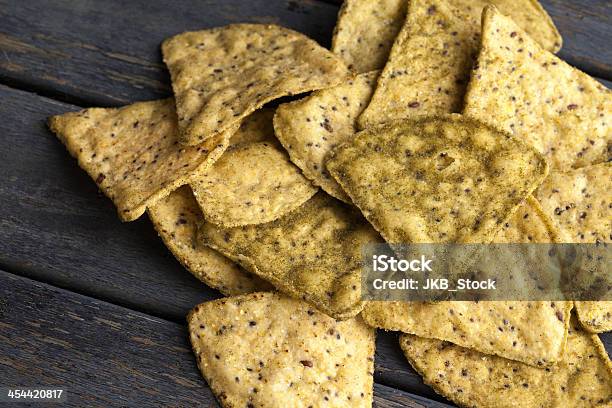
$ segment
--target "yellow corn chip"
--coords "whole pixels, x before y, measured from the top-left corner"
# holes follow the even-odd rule
[[[241,265],[246,269],[268,281],[280,290],[294,297],[305,300],[334,318],[343,319],[355,316],[362,309],[361,292],[362,245],[380,242],[381,238],[361,216],[356,210],[322,193],[318,193],[302,206],[285,216],[270,223],[234,228],[221,228],[209,223],[202,225],[199,230],[199,238],[205,243]]]
[[[122,221],[136,220],[147,208],[180,186],[186,184],[208,168],[225,150],[233,130],[216,136],[195,147],[178,146],[177,122],[173,99],[162,100],[138,103],[117,109],[94,108],[52,117],[48,121],[51,129],[65,145],[71,155],[78,159],[79,164],[96,182],[99,187],[114,203]]]
[[[435,391],[464,407],[497,408],[514,407],[529,408],[608,407],[612,406],[612,364],[598,336],[582,332],[575,319],[572,319],[565,355],[557,365],[544,369],[535,367],[461,347],[443,341],[421,338],[411,335],[403,335],[400,339],[400,344],[409,362],[423,377],[425,383],[433,387]]]
[[[332,39],[332,51],[340,56],[346,63],[348,67],[356,72],[361,73],[384,68],[389,52],[397,34],[401,28],[405,19],[408,5],[408,0],[345,0],[338,15],[338,19]]]
[[[317,190],[309,180],[305,178],[297,167],[291,163],[285,151],[267,142],[247,144],[230,149],[202,176],[190,183],[192,189],[205,218],[208,222],[225,227],[232,227],[270,222],[297,208],[313,196]]]
[[[202,214],[188,186],[183,186],[158,202],[146,210],[156,230],[166,245],[183,266],[202,282],[226,295],[232,295],[253,292],[257,290],[270,290],[271,286],[266,282],[242,269],[233,262],[216,251],[196,241],[196,234],[197,224],[202,220]]]
[[[548,366],[560,359],[564,350],[572,302],[553,302],[499,301],[477,302],[464,301],[424,302],[387,302],[380,301],[366,303],[362,315],[366,323],[374,327],[414,334],[423,337],[444,340],[485,353],[497,355],[536,366]],[[557,242],[557,234],[548,217],[544,215],[537,201],[530,197],[511,217],[494,239],[495,243]]]
[[[361,74],[338,86],[318,91],[306,98],[279,106],[274,118],[275,133],[277,137],[289,153],[291,160],[303,171],[304,175],[329,194],[345,202],[351,202],[338,184],[329,174],[325,166],[328,155],[336,146],[352,138],[356,130],[356,119],[365,107],[370,99],[378,72],[374,71],[366,74]]]
[[[538,152],[511,136],[460,115],[441,116],[394,122],[358,133],[352,141],[338,148],[327,163],[327,168],[368,220],[389,243],[429,243],[446,242],[469,243],[488,243],[520,204],[544,178],[547,172],[546,162]]]
[[[180,139],[181,144],[193,145],[219,134],[236,128],[243,118],[268,102],[282,96],[295,94],[336,85],[347,77],[348,70],[339,58],[304,35],[288,29],[272,25],[250,24],[237,24],[213,29],[179,34],[163,42],[162,49],[164,60],[170,71],[179,121]]]
[[[393,46],[389,59],[378,81],[378,85],[370,103],[358,121],[362,128],[391,120],[424,114],[440,114],[460,112],[471,68],[479,47],[480,24],[482,9],[489,4],[494,4],[505,14],[510,16],[547,50],[556,51],[560,48],[561,38],[551,19],[536,0],[411,0],[409,4],[408,17]]]
[[[494,8],[490,7],[483,13],[483,31],[481,51],[466,94],[464,113],[523,138],[546,156],[552,169],[561,171],[610,160],[610,147],[612,143],[612,130],[608,121],[612,113],[612,93],[597,81],[544,50],[517,26],[511,19],[504,16]]]
[[[318,407],[322,406],[339,407],[372,407],[373,383],[375,332],[364,324],[359,317],[342,322],[338,322],[310,307],[306,303],[274,293],[256,293],[199,304],[190,312],[188,319],[191,342],[200,370],[223,407]]]

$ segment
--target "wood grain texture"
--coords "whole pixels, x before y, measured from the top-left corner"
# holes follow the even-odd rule
[[[324,44],[329,43],[338,7],[314,1],[242,0],[206,1],[177,0],[172,2],[143,0],[124,1],[120,0],[95,1],[45,0],[16,1],[0,0],[0,78],[6,83],[33,87],[47,94],[58,93],[59,97],[90,105],[117,105],[140,100],[160,98],[170,94],[168,75],[161,60],[160,44],[165,38],[184,31],[194,30],[241,22],[270,23],[280,24],[305,33]]]
[[[77,407],[120,406],[191,406],[218,407],[214,397],[199,373],[189,345],[186,326],[171,322],[0,271],[0,376],[3,386],[41,386],[66,388],[67,402],[63,406]],[[448,405],[377,384],[374,390],[374,407],[385,408],[410,407],[444,408]]]
[[[39,93],[82,105],[114,106],[138,100],[153,99],[170,95],[168,76],[161,60],[159,45],[166,37],[183,31],[206,28],[239,22],[276,23],[301,31],[325,45],[329,44],[338,9],[337,5],[320,1],[264,0],[242,1],[238,0],[193,2],[189,0],[178,0],[172,3],[140,0],[131,1],[113,0],[103,1],[40,0],[20,1],[0,0],[0,81],[13,86],[35,90]],[[610,2],[603,0],[589,1],[547,0],[542,3],[554,18],[564,38],[564,47],[560,55],[589,73],[612,80],[612,51],[609,46],[611,39],[608,17],[610,13]]]

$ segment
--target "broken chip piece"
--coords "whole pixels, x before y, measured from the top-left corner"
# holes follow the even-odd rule
[[[164,60],[170,72],[176,101],[180,133],[179,140],[181,144],[194,145],[214,136],[237,128],[243,118],[273,99],[336,85],[347,77],[348,71],[343,62],[335,55],[302,34],[279,26],[258,24],[235,24],[208,30],[182,33],[164,41],[162,48]]]
[[[200,370],[223,407],[252,407],[337,406],[372,407],[375,336],[375,331],[364,324],[360,317],[339,322],[320,312],[301,301],[273,293],[256,293],[199,304],[187,315],[191,342]]]
[[[49,127],[65,145],[71,155],[77,158],[79,164],[96,182],[99,187],[115,204],[120,218],[124,221],[136,220],[150,206],[180,186],[186,184],[208,168],[225,150],[232,132],[220,134],[196,146],[186,147],[178,145],[177,122],[173,99],[134,103],[118,109],[93,108],[51,117],[49,121]]]

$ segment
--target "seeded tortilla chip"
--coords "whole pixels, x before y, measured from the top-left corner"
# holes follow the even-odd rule
[[[552,169],[561,171],[607,161],[611,159],[612,132],[608,119],[612,113],[612,93],[597,81],[544,50],[532,40],[510,19],[502,15],[494,8],[487,8],[483,15],[483,34],[481,51],[466,94],[464,114],[471,116],[521,137],[545,155]]]
[[[556,51],[560,48],[561,38],[551,19],[536,0],[411,0],[409,4],[408,17],[393,46],[389,59],[378,81],[378,85],[370,103],[359,120],[362,128],[396,119],[425,114],[440,114],[460,112],[474,57],[478,53],[482,10],[488,4],[494,4],[505,14],[510,16],[548,50]]]
[[[362,73],[383,68],[386,62],[392,45],[405,20],[408,4],[408,0],[345,0],[339,12],[337,21],[332,40],[332,52],[336,53],[344,60],[348,67],[358,73]]]
[[[561,231],[564,242],[585,243],[608,242],[612,241],[612,196],[610,192],[610,184],[612,180],[612,163],[603,163],[565,172],[557,172],[551,173],[535,193],[546,212]],[[612,301],[576,301],[576,307],[578,318],[585,329],[594,332],[612,331]]]
[[[557,365],[543,369],[495,356],[491,356],[443,341],[421,338],[411,335],[401,335],[400,344],[408,361],[424,377],[424,382],[432,387],[437,392],[463,407],[497,408],[513,407],[532,408],[546,407],[553,408],[580,407],[609,407],[612,403],[612,364],[599,338],[581,330],[575,319],[572,319],[565,355]]]
[[[421,337],[443,340],[489,354],[497,355],[536,366],[548,366],[560,359],[564,350],[572,302],[533,302],[511,301],[477,302],[464,301],[424,302],[367,302],[362,313],[364,320],[371,326],[388,330],[394,330],[417,335]],[[494,239],[495,243],[557,242],[557,232],[534,198],[530,197],[515,212]]]
[[[328,155],[336,146],[352,138],[356,130],[356,119],[365,107],[370,99],[378,71],[358,75],[342,84],[335,87],[317,91],[310,96],[300,100],[279,106],[274,118],[275,134],[288,152],[292,161],[303,171],[304,175],[332,196],[346,202],[351,202],[338,184],[329,174],[325,166]]]
[[[181,144],[194,145],[236,127],[246,116],[269,101],[281,97],[336,85],[346,78],[348,70],[339,58],[304,35],[288,29],[272,25],[248,24],[237,24],[213,29],[180,34],[164,41],[162,48],[163,56],[171,75],[179,122]]]
[[[327,168],[374,227],[389,243],[489,243],[512,213],[543,179],[547,172],[546,162],[538,152],[509,135],[459,115],[441,116],[394,122],[360,132],[350,142],[338,148],[327,163]]]
[[[264,224],[233,228],[221,228],[207,222],[199,228],[200,240],[241,265],[249,271],[272,283],[276,288],[294,297],[303,299],[334,318],[343,319],[355,316],[362,309],[361,292],[362,245],[381,242],[381,238],[361,216],[356,210],[322,193],[318,193],[302,206],[278,220]]]
[[[232,295],[253,292],[257,290],[270,290],[271,286],[266,282],[242,269],[236,264],[216,251],[196,241],[197,224],[202,220],[202,214],[189,187],[184,185],[146,210],[156,230],[166,245],[183,266],[202,282],[226,295]]]
[[[612,301],[576,301],[575,305],[579,321],[584,329],[590,332],[597,333],[612,331]]]
[[[300,206],[314,195],[317,189],[309,180],[305,178],[297,167],[289,161],[289,157],[283,149],[267,142],[260,142],[243,145],[229,150],[202,176],[190,184],[206,221],[225,227],[232,227],[269,222],[277,219]]]
[[[542,205],[543,209],[551,218],[562,233],[564,242],[583,243],[608,242],[612,241],[612,194],[609,189],[612,181],[612,163],[603,163],[565,172],[551,172],[540,187],[536,190],[535,195]]]
[[[188,319],[191,342],[200,370],[220,403],[224,407],[308,407],[331,406],[372,407],[373,383],[375,332],[364,324],[360,318],[339,322],[312,308],[304,302],[273,293],[255,293],[200,304],[190,312]]]
[[[172,98],[133,104],[117,109],[93,108],[51,117],[49,121],[49,127],[65,145],[71,155],[78,159],[79,164],[95,181],[99,187],[114,203],[122,221],[136,220],[147,208],[180,186],[186,184],[208,168],[223,152],[234,129],[216,136],[194,147],[185,147],[178,144],[177,121]]]

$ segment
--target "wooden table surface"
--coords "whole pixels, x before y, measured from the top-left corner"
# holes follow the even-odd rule
[[[112,205],[46,128],[45,119],[50,115],[92,106],[114,106],[170,95],[169,79],[160,57],[159,44],[164,38],[180,32],[239,22],[277,23],[300,31],[328,46],[339,6],[336,1],[230,0],[174,1],[146,0],[56,0],[0,1],[0,178],[0,386],[66,387],[68,396],[65,406],[219,406],[198,372],[188,344],[185,315],[196,303],[221,297],[185,271],[162,244],[146,216],[133,223],[121,224]],[[542,3],[554,19],[565,40],[559,56],[605,83],[612,78],[611,22],[612,6],[609,1],[546,0]],[[375,378],[375,407],[444,407],[450,404],[425,386],[400,353],[396,333],[378,333]],[[612,348],[612,335],[602,335],[609,352]]]

